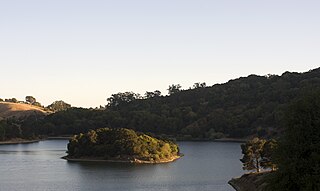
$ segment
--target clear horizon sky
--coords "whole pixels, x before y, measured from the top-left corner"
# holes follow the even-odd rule
[[[228,80],[252,74],[262,75],[271,74],[281,74],[286,71],[303,72],[320,67],[320,1],[282,0],[259,1],[253,0],[164,0],[160,1],[140,0],[119,0],[115,1],[105,0],[12,0],[0,2],[0,98],[16,98],[23,101],[26,95],[33,95],[40,103],[47,105],[57,100],[63,100],[75,106],[94,107],[106,104],[106,99],[114,93],[129,91],[143,94],[147,91],[160,90],[163,94],[167,94],[166,90],[170,84],[181,84],[183,89],[187,89],[197,82],[205,82],[209,85],[227,82]]]

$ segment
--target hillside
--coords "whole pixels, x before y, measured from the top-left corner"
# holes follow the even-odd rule
[[[177,91],[173,94],[167,96],[163,96],[156,94],[152,97],[146,97],[142,98],[131,92],[113,94],[112,97],[107,99],[109,102],[105,110],[95,109],[72,108],[46,116],[42,120],[31,118],[23,123],[22,128],[30,130],[35,134],[40,134],[56,136],[57,135],[67,135],[83,133],[91,129],[95,129],[103,127],[118,128],[127,128],[142,132],[149,133],[151,135],[175,137],[179,140],[212,140],[222,138],[238,138],[245,139],[253,136],[270,137],[274,137],[280,134],[282,130],[281,126],[286,108],[290,103],[309,92],[315,91],[320,89],[320,68],[303,73],[285,72],[281,76],[275,75],[262,76],[252,75],[232,80],[224,84],[217,84],[210,87],[198,87],[186,90]]]
[[[38,115],[42,116],[48,114],[47,112],[42,109],[42,108],[27,104],[19,103],[1,102],[0,103],[0,119],[2,119],[9,118],[14,116],[17,117],[21,117],[33,115]]]

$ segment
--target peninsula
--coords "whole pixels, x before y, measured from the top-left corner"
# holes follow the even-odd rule
[[[68,155],[63,158],[69,161],[97,161],[114,162],[137,163],[163,163],[172,162],[180,158],[179,148],[178,145],[168,140],[158,139],[145,134],[136,132],[134,130],[122,128],[102,128],[95,130],[90,130],[89,133],[76,135],[73,138],[69,140],[68,147]]]

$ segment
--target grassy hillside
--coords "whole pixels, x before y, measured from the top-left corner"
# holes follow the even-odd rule
[[[43,119],[43,117],[51,113],[45,111],[40,107],[35,106],[27,104],[19,103],[4,102],[0,102],[0,141],[9,141],[8,143],[17,142],[21,142],[22,139],[37,139],[37,134],[35,130],[35,126],[37,125],[36,121]]]
[[[3,119],[13,117],[23,117],[33,115],[40,115],[42,116],[48,114],[47,112],[42,109],[42,108],[27,104],[19,103],[1,102],[0,103],[0,119]]]

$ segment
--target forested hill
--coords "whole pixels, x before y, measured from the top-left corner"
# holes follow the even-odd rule
[[[182,90],[172,91],[170,96],[160,96],[157,91],[149,93],[148,98],[142,98],[131,92],[115,94],[108,98],[109,103],[105,110],[86,109],[74,108],[52,114],[41,120],[34,121],[26,119],[22,127],[33,130],[37,134],[57,135],[66,134],[75,134],[89,130],[104,127],[110,127],[117,128],[121,127],[130,128],[143,132],[150,132],[159,135],[165,134],[184,139],[213,139],[225,137],[236,138],[245,138],[249,136],[256,135],[267,137],[276,135],[281,129],[279,128],[283,117],[284,110],[288,104],[305,93],[320,89],[320,68],[304,73],[296,73],[286,72],[280,76],[274,75],[262,76],[252,75],[233,80],[223,84],[219,84],[209,87],[201,86],[197,86],[188,90]]]

